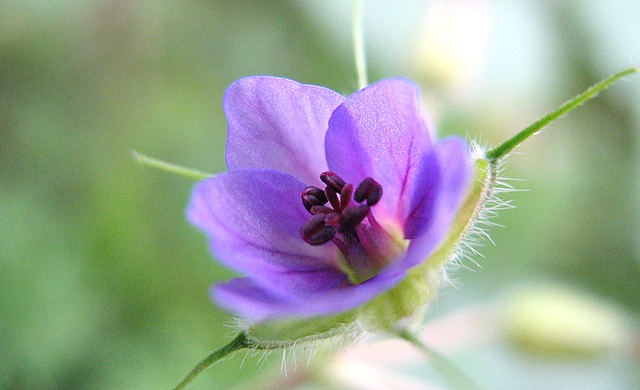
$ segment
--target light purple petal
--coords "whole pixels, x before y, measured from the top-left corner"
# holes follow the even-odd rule
[[[405,267],[411,267],[426,259],[437,247],[446,236],[450,226],[462,203],[469,189],[473,168],[473,164],[466,145],[460,138],[449,138],[439,142],[434,146],[433,153],[425,156],[421,165],[417,172],[412,191],[412,209],[404,226],[405,236],[411,240],[407,255],[403,260]]]
[[[301,237],[299,230],[302,225],[310,216],[302,204],[300,194],[306,185],[287,173],[269,170],[236,170],[200,182],[195,188],[187,213],[189,220],[195,225],[203,229],[210,239],[212,250],[218,259],[230,267],[248,275],[257,275],[270,272],[305,271],[324,269],[338,269],[333,263],[338,260],[335,246],[328,244],[317,246],[308,245]]]
[[[417,167],[409,172],[407,183],[405,187],[405,198],[403,202],[398,205],[398,213],[404,224],[403,228],[404,234],[406,239],[412,239],[422,235],[434,219],[434,215],[438,212],[435,208],[442,189],[442,167],[439,160],[437,151],[442,147],[441,144],[437,144],[423,155],[420,163]]]
[[[258,274],[254,273],[251,279],[255,284],[271,294],[293,297],[304,296],[349,285],[350,283],[346,275],[341,271],[334,268],[319,269],[313,270],[289,270],[283,271],[263,268]]]
[[[229,126],[226,155],[229,170],[252,168],[274,169],[291,174],[309,185],[320,184],[319,174],[327,170],[324,148],[324,138],[330,117],[335,108],[344,101],[344,97],[331,90],[316,86],[300,84],[294,81],[282,78],[260,76],[240,79],[231,85],[226,92],[223,105]]]
[[[402,219],[402,211],[397,208],[406,201],[404,192],[409,172],[417,167],[424,153],[429,151],[433,142],[433,136],[427,125],[426,116],[422,110],[419,89],[414,83],[404,79],[385,79],[353,94],[335,110],[329,122],[329,127],[325,140],[325,146],[329,168],[347,181],[356,184],[369,175],[382,184],[384,193],[380,202],[376,207],[376,213],[381,213],[388,217]]]
[[[355,308],[367,302],[377,295],[390,289],[404,277],[405,273],[383,273],[359,285],[342,287],[319,291],[315,293],[291,294],[292,293],[283,294],[267,290],[249,278],[235,279],[225,283],[214,286],[211,291],[212,298],[221,306],[237,315],[254,322],[290,317],[305,318],[342,312]]]

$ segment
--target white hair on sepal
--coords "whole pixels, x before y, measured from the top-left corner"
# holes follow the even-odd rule
[[[306,367],[310,366],[312,358],[323,349],[330,357],[337,351],[342,351],[347,347],[357,344],[364,339],[367,333],[357,320],[344,327],[341,332],[337,332],[332,337],[328,337],[321,335],[300,341],[297,341],[290,345],[283,348],[283,352],[282,371],[286,374],[287,367],[292,367],[297,368],[297,361],[300,356],[306,356]]]
[[[321,351],[330,356],[336,351],[340,351],[363,340],[368,333],[357,320],[351,323],[338,326],[330,332],[307,336],[297,340],[274,341],[270,342],[260,341],[245,349],[245,355],[240,364],[242,368],[248,359],[259,356],[256,365],[262,369],[272,354],[281,352],[280,370],[285,377],[291,369],[296,370],[299,362],[302,357],[306,368],[310,367],[313,357]],[[227,325],[234,332],[246,332],[252,326],[247,321],[240,318],[235,318]]]
[[[481,264],[475,259],[485,257],[480,251],[487,241],[495,245],[490,233],[491,228],[504,226],[494,221],[500,211],[516,208],[510,199],[504,199],[503,194],[525,190],[515,188],[511,183],[523,180],[503,176],[505,157],[495,162],[489,161],[489,173],[488,184],[478,207],[465,231],[456,245],[450,260],[443,269],[443,280],[453,284],[453,280],[449,276],[451,272],[460,268],[475,269],[466,263],[471,262],[475,267],[482,268]],[[486,153],[487,147],[486,143],[468,139],[468,142],[471,146],[471,153],[474,160],[486,160]]]

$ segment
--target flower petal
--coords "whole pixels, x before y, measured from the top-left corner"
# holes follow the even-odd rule
[[[268,269],[264,269],[258,274],[254,274],[251,278],[255,285],[260,287],[272,294],[286,296],[293,300],[298,297],[314,294],[340,287],[348,286],[350,283],[346,274],[339,270],[331,268],[326,269],[285,271]]]
[[[389,289],[399,282],[404,277],[404,273],[383,273],[359,285],[347,285],[335,288],[328,288],[314,293],[310,293],[289,291],[285,293],[274,292],[265,288],[250,278],[234,279],[222,284],[215,285],[211,291],[211,296],[219,305],[233,313],[253,322],[281,319],[287,317],[306,318],[342,312],[355,308],[367,302],[377,295]]]
[[[357,185],[367,176],[371,176],[383,186],[384,195],[376,207],[376,212],[382,212],[384,217],[398,217],[397,205],[402,203],[408,173],[419,164],[423,153],[429,150],[433,141],[433,136],[427,124],[426,116],[423,112],[418,87],[413,83],[405,79],[385,79],[355,93],[336,109],[331,117],[325,141],[325,147],[329,169],[335,172],[348,182]]]
[[[230,267],[248,275],[259,275],[266,272],[303,271],[323,269],[337,269],[333,262],[337,260],[337,249],[332,245],[313,246],[308,244],[301,238],[299,229],[310,216],[301,203],[300,195],[305,185],[293,176],[281,172],[269,170],[235,170],[200,182],[195,188],[187,212],[188,220],[205,231],[209,237],[212,250],[218,259]]]
[[[226,92],[223,104],[229,127],[226,155],[229,170],[252,168],[274,169],[289,173],[308,184],[321,184],[318,175],[327,169],[324,148],[324,138],[330,116],[336,107],[344,101],[344,97],[331,90],[316,86],[300,84],[294,81],[282,78],[260,76],[241,79],[232,84]]]
[[[411,267],[426,259],[447,235],[449,228],[463,201],[471,183],[471,178],[473,170],[473,162],[466,145],[463,140],[453,137],[438,142],[434,147],[432,152],[424,157],[411,186],[412,197],[410,212],[404,226],[405,237],[412,240],[407,255],[404,260],[406,267]]]

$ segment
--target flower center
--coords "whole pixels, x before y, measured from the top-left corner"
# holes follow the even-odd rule
[[[371,212],[372,207],[382,198],[382,186],[371,177],[367,177],[354,189],[354,185],[346,182],[335,173],[328,171],[321,174],[320,179],[327,185],[324,190],[311,186],[304,189],[301,195],[303,204],[312,216],[301,228],[302,238],[311,245],[321,245],[330,241],[337,246],[342,255],[340,267],[349,277],[353,283],[360,283],[374,276],[387,264],[396,257],[403,248],[377,221]]]

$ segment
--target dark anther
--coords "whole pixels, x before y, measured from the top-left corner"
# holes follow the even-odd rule
[[[327,214],[324,220],[324,221],[327,226],[331,226],[335,228],[336,229],[338,229],[342,219],[342,215],[339,214],[335,212],[330,212],[332,213]]]
[[[326,214],[335,213],[335,212],[331,207],[315,205],[311,207],[310,212],[312,215],[321,214]]]
[[[349,231],[355,228],[366,216],[369,212],[370,208],[366,205],[360,205],[356,206],[348,206],[343,210],[342,214],[342,218],[340,222],[340,231],[345,232]]]
[[[304,189],[301,195],[303,204],[312,216],[299,230],[303,240],[312,245],[321,245],[332,240],[340,249],[340,243],[344,248],[345,244],[343,240],[354,243],[359,240],[359,233],[356,229],[370,213],[371,206],[378,203],[382,195],[382,186],[371,177],[365,178],[355,189],[353,184],[348,184],[338,175],[330,171],[326,171],[320,175],[320,179],[327,185],[324,191],[320,188],[311,186]]]
[[[326,184],[328,188],[332,188],[336,193],[341,193],[342,189],[346,184],[344,180],[336,174],[330,171],[326,171],[320,175],[320,179]]]
[[[323,214],[316,214],[309,219],[301,228],[301,235],[306,242],[312,245],[321,245],[331,240],[336,235],[336,227],[325,223],[325,219],[330,216]],[[331,217],[330,220],[335,217]]]
[[[367,177],[361,182],[355,191],[354,196],[354,200],[357,202],[362,202],[366,199],[367,205],[372,206],[376,204],[380,199],[382,195],[382,186],[371,177]]]
[[[321,206],[327,203],[328,200],[325,194],[321,189],[316,187],[311,186],[304,189],[302,193],[302,200],[303,204],[309,212],[313,206]]]

